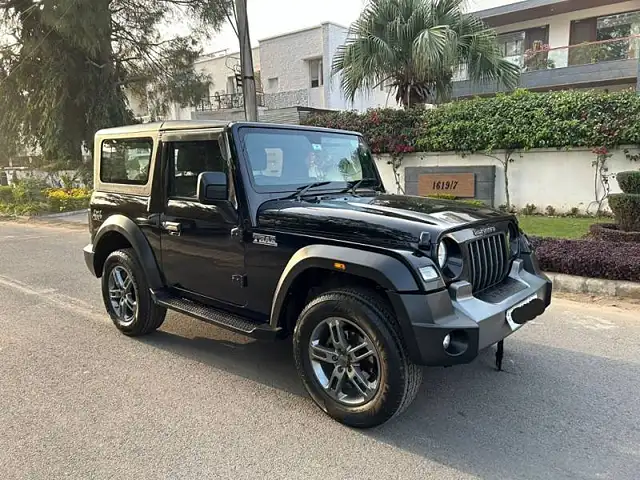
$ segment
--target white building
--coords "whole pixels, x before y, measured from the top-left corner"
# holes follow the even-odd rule
[[[208,75],[211,81],[208,99],[204,98],[200,103],[194,107],[179,109],[177,119],[189,119],[202,116],[199,112],[219,112],[233,120],[237,118],[244,118],[244,106],[241,86],[239,86],[236,76],[240,74],[240,56],[238,52],[231,53],[225,51],[203,56],[195,62],[195,70]],[[257,47],[252,49],[252,54],[259,110],[263,109],[262,85],[260,69],[260,51]]]
[[[332,62],[339,46],[346,43],[348,28],[332,23],[326,22],[321,25],[260,40],[261,76],[263,80],[265,106],[271,109],[298,106],[338,110],[348,109],[365,110],[369,108],[383,106],[395,106],[395,95],[388,95],[388,89],[381,88],[358,96],[353,103],[345,98],[340,88],[340,79],[338,75],[332,77],[331,68]]]
[[[331,76],[331,65],[338,48],[347,40],[348,28],[329,22],[317,26],[260,40],[258,46],[252,52],[258,97],[259,117],[266,121],[296,121],[291,117],[292,109],[301,110],[308,109],[355,110],[363,111],[374,107],[396,107],[395,94],[386,86],[358,95],[353,102],[346,99],[340,88],[340,76]],[[237,86],[235,75],[240,73],[240,54],[223,51],[204,56],[195,62],[195,69],[209,75],[211,82],[209,96],[193,107],[181,108],[176,105],[171,106],[168,119],[212,119],[239,120],[244,118],[243,100],[241,88]],[[144,121],[148,119],[148,114],[134,98],[130,98],[130,104],[136,116]]]

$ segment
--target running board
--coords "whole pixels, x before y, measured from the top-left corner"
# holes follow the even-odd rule
[[[240,334],[261,340],[274,340],[280,331],[280,328],[274,329],[267,323],[258,323],[207,305],[177,296],[169,292],[163,291],[152,292],[152,298],[156,304],[166,308],[195,318],[200,320]]]

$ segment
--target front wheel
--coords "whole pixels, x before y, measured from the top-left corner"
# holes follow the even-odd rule
[[[311,301],[301,313],[294,332],[294,354],[297,368],[305,386],[312,399],[329,415],[340,422],[353,427],[366,428],[378,426],[405,410],[415,397],[421,382],[422,370],[408,358],[396,320],[389,308],[372,290],[340,289],[322,294]]]

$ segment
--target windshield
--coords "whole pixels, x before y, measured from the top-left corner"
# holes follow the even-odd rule
[[[330,182],[318,190],[343,189],[351,183],[364,179],[361,186],[374,187],[380,185],[373,158],[368,148],[359,136],[355,135],[291,129],[257,128],[253,127],[240,130],[254,185],[259,192],[288,192],[315,182]]]

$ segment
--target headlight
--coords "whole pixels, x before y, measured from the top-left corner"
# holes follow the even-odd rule
[[[524,240],[526,246],[526,236],[520,232],[516,225],[510,224],[508,229],[506,238],[507,242],[507,247],[511,256],[517,256],[520,252],[520,237]]]
[[[447,250],[446,246],[444,242],[440,242],[437,248],[437,258],[440,268],[444,268],[446,264],[447,260]]]

